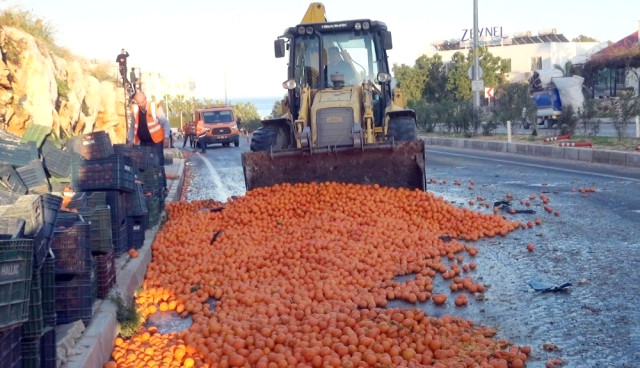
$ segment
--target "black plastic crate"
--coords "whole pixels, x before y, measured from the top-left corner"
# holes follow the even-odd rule
[[[86,192],[86,198],[87,206],[91,207],[95,207],[99,205],[107,205],[107,192],[101,191],[97,191],[99,192]]]
[[[44,328],[43,316],[41,284],[40,272],[36,272],[32,276],[29,305],[28,320],[22,324],[22,335],[24,339],[36,339],[41,336]]]
[[[33,265],[33,270],[39,270],[43,263],[45,259],[46,255],[50,249],[50,239],[44,236],[44,224],[36,234],[29,238],[33,239],[33,245],[34,249],[33,256],[34,260]]]
[[[113,236],[114,247],[117,257],[126,252],[130,249],[128,238],[127,226],[126,223],[116,229],[116,228],[113,229],[112,238]]]
[[[134,190],[134,178],[133,169],[129,159],[124,156],[118,154],[114,154],[106,158],[90,160],[73,160],[72,165],[72,188],[79,191],[121,190],[130,192]]]
[[[28,189],[28,194],[40,194],[49,193],[50,189],[48,180],[44,168],[40,159],[34,159],[26,165],[16,168],[16,171]]]
[[[124,225],[126,225],[127,207],[128,203],[127,202],[128,195],[124,192],[116,191],[106,191],[106,204],[109,205],[111,212],[111,224],[113,229],[120,229]]]
[[[128,146],[125,144],[113,144],[114,153],[118,153],[130,158],[132,161],[132,165],[141,170],[146,170],[155,168],[160,165],[160,158],[157,153],[157,148],[150,146],[146,146],[136,145]]]
[[[0,240],[0,331],[7,329],[25,322],[28,318],[28,310],[30,295],[30,291],[32,276],[33,250],[33,240],[25,239],[16,239],[14,240]]]
[[[65,151],[55,146],[52,142],[46,141],[41,148],[41,153],[43,160],[44,166],[52,177],[65,178],[70,178],[72,167],[72,161],[74,157],[78,157],[79,155],[75,153]]]
[[[107,252],[114,249],[112,228],[111,223],[111,210],[109,206],[105,205],[100,205],[93,208],[87,207],[79,209],[79,213],[84,219],[90,223],[90,234],[91,252]]]
[[[0,163],[8,164],[17,167],[26,165],[31,161],[39,158],[38,150],[35,143],[33,142],[22,143],[9,141],[0,139]]]
[[[85,326],[88,325],[92,317],[92,306],[94,299],[92,293],[92,285],[91,272],[86,274],[70,275],[57,275],[55,280],[56,310],[57,324],[65,324],[80,320],[84,322]]]
[[[57,196],[49,194],[43,194],[41,198],[42,200],[43,215],[44,229],[44,236],[49,239],[52,237],[58,214],[60,212],[62,203],[62,197]]]
[[[146,221],[145,218],[147,216],[127,216],[127,232],[128,242],[130,246],[136,249],[141,248],[144,244],[146,227],[145,226]]]
[[[34,236],[40,229],[44,222],[44,215],[40,195],[24,195],[19,197],[13,205],[0,206],[0,217],[13,218],[20,218],[25,220],[25,236]]]
[[[97,298],[104,299],[116,282],[115,253],[113,250],[102,254],[94,254],[95,273],[97,286]]]
[[[140,180],[142,181],[143,191],[145,195],[151,193],[157,193],[166,186],[162,167],[161,169],[159,166],[158,168],[151,169],[144,171],[140,172]]]
[[[22,368],[22,342],[21,327],[17,326],[0,332],[0,360],[3,368]]]
[[[40,368],[57,368],[57,362],[56,335],[55,328],[46,326],[40,339]]]
[[[0,240],[4,240],[15,239],[20,238],[24,236],[24,232],[25,222],[23,219],[15,218],[0,218]]]
[[[22,196],[19,194],[11,191],[5,190],[0,186],[0,206],[10,205],[15,204],[15,202]]]
[[[55,257],[55,271],[56,275],[63,274],[77,274],[90,272],[91,268],[90,226],[88,222],[84,221],[81,216],[67,212],[61,212],[58,217],[53,237],[50,244],[51,249]]]
[[[47,126],[35,124],[32,123],[28,126],[23,135],[20,141],[21,143],[34,142],[37,148],[41,147],[44,142],[47,138],[52,132],[52,126]]]
[[[40,270],[41,291],[42,297],[43,321],[45,326],[56,326],[55,293],[55,259],[53,253],[50,251],[46,258],[44,263]]]
[[[22,368],[40,368],[40,336],[36,339],[25,339],[23,336],[21,349],[22,359]]]
[[[66,150],[81,155],[84,159],[89,160],[102,159],[111,156],[114,152],[109,135],[103,131],[97,131],[90,133],[81,135],[70,138],[66,143]]]
[[[19,194],[27,194],[28,189],[18,173],[11,165],[5,164],[0,164],[0,188]]]
[[[136,184],[136,189],[128,196],[129,198],[126,203],[127,203],[127,215],[134,216],[148,215],[148,210],[146,206],[146,198],[144,194],[142,184]]]

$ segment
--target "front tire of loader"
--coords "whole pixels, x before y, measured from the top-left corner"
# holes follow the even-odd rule
[[[273,147],[274,150],[280,150],[287,147],[287,139],[284,130],[276,126],[268,125],[260,128],[253,133],[250,146],[250,150],[255,152],[258,151],[269,151]]]
[[[400,116],[396,117],[392,117],[389,121],[388,130],[388,137],[394,139],[394,141],[412,141],[417,140],[417,126],[414,118],[410,116]]]

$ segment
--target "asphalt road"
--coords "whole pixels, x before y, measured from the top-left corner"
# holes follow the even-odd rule
[[[511,208],[518,210],[532,210],[536,213],[500,213],[524,223],[538,219],[542,222],[530,228],[517,230],[504,237],[486,238],[472,244],[480,249],[473,261],[478,263],[478,269],[468,273],[486,286],[485,293],[472,296],[468,306],[459,309],[450,304],[439,308],[428,302],[411,305],[437,316],[448,314],[464,317],[479,324],[497,327],[498,336],[520,345],[529,345],[533,348],[527,367],[544,367],[547,359],[558,358],[564,360],[564,367],[638,367],[640,360],[640,270],[640,170],[544,160],[534,158],[436,147],[429,149],[427,159],[429,190],[458,206],[491,213],[494,202],[505,200],[511,195]],[[239,154],[249,148],[244,140],[239,147],[210,147],[205,156],[196,153],[190,160],[190,185],[186,195],[187,200],[210,198],[225,201],[228,197],[246,193]],[[533,281],[546,283],[551,286],[567,283],[573,284],[561,292],[537,292],[527,284]],[[435,285],[437,292],[449,292],[448,284],[440,279]],[[552,213],[545,211],[540,195],[547,196]],[[529,243],[536,245],[533,252],[526,250]],[[391,306],[409,306],[405,303],[391,302]]]

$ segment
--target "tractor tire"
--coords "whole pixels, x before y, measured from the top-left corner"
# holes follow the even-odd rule
[[[268,125],[260,128],[253,133],[250,145],[250,150],[255,152],[258,151],[268,151],[272,149],[277,150],[283,149],[287,147],[287,139],[284,130],[272,125]]]
[[[401,116],[397,117],[393,117],[389,120],[388,131],[388,137],[393,139],[395,141],[412,141],[417,140],[417,126],[414,118],[409,116]]]

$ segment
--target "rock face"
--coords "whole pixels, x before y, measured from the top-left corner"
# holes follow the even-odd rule
[[[106,66],[93,64],[73,55],[57,56],[44,45],[29,34],[15,28],[7,27],[0,27],[0,49],[2,56],[0,63],[0,129],[22,136],[27,127],[31,124],[51,126],[55,135],[59,137],[65,137],[102,130],[108,133],[113,143],[123,143],[126,138],[125,94],[122,88],[116,84],[116,79],[105,76],[104,80],[99,80],[94,76],[99,74],[96,70]]]

